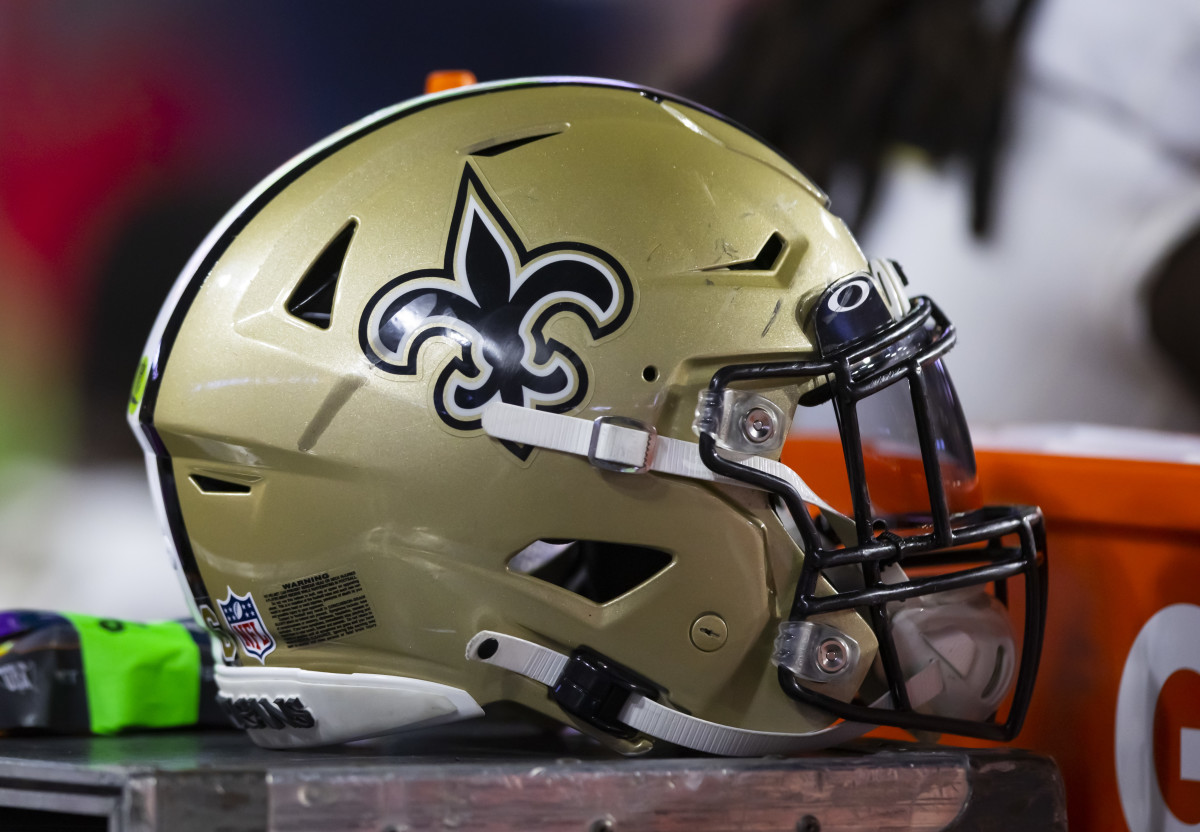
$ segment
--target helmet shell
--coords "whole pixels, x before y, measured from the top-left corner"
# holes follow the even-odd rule
[[[447,392],[477,381],[483,347],[538,369],[537,356],[512,357],[532,339],[549,346],[574,385],[556,399],[526,400],[588,419],[616,415],[641,420],[665,436],[694,441],[691,425],[698,394],[718,366],[811,354],[806,312],[829,282],[867,266],[854,240],[814,186],[783,158],[738,126],[686,102],[616,83],[542,79],[473,87],[415,100],[351,126],[297,159],[243,200],[198,252],[168,302],[147,350],[154,369],[137,416],[155,448],[153,471],[173,483],[164,501],[192,592],[232,646],[230,617],[212,611],[249,593],[270,649],[250,652],[238,641],[235,660],[246,664],[400,676],[460,687],[482,704],[509,699],[563,719],[541,684],[464,658],[465,643],[481,629],[505,632],[565,651],[584,644],[654,680],[675,703],[705,719],[760,730],[808,732],[833,718],[783,696],[770,657],[777,624],[788,608],[802,555],[760,491],[661,476],[601,471],[582,457],[506,445],[487,436]],[[599,316],[547,304],[532,330],[508,312],[488,318],[471,346],[449,330],[411,341],[409,372],[399,373],[372,353],[365,333],[388,285],[403,291],[415,279],[499,308],[536,258],[564,252],[627,278]],[[512,557],[535,541],[585,540],[650,548],[670,556],[667,567],[603,604],[510,567]],[[331,246],[348,235],[326,327],[290,310],[298,287]],[[327,598],[307,614],[280,601],[302,581],[351,575],[345,595]],[[719,650],[698,650],[691,636],[694,621],[718,615],[729,631]],[[837,613],[835,624],[872,651],[875,637],[854,613]],[[349,624],[327,610],[362,596],[370,609]],[[870,661],[858,673],[830,686],[832,695],[852,697]],[[790,414],[795,393],[768,390]]]

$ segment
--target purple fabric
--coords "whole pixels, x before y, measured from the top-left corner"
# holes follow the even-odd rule
[[[9,639],[21,633],[64,620],[62,616],[54,613],[28,610],[15,610],[13,611],[0,611],[0,640]]]

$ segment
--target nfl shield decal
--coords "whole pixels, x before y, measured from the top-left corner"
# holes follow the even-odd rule
[[[228,586],[226,599],[218,602],[222,614],[230,630],[236,637],[246,653],[265,663],[265,657],[276,648],[276,642],[267,629],[259,613],[251,592],[243,596],[236,595]]]

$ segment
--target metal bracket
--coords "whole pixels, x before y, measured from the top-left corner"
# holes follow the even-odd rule
[[[647,472],[652,464],[658,436],[654,427],[636,419],[620,416],[605,416],[594,419],[587,457],[592,466],[616,472],[641,474]],[[645,448],[640,463],[625,462],[600,456],[598,452],[604,428],[609,426],[638,431],[646,435]]]

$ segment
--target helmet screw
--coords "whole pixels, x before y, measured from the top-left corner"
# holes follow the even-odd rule
[[[765,409],[760,407],[755,407],[746,414],[742,427],[743,434],[751,443],[762,444],[771,439],[775,432],[776,427],[773,415]]]
[[[709,613],[700,616],[692,624],[690,633],[691,641],[695,647],[704,652],[714,652],[722,647],[726,643],[728,636],[728,626],[722,617],[716,614]]]
[[[837,638],[828,638],[819,643],[817,660],[818,666],[826,673],[834,674],[843,670],[847,665],[847,647]]]

